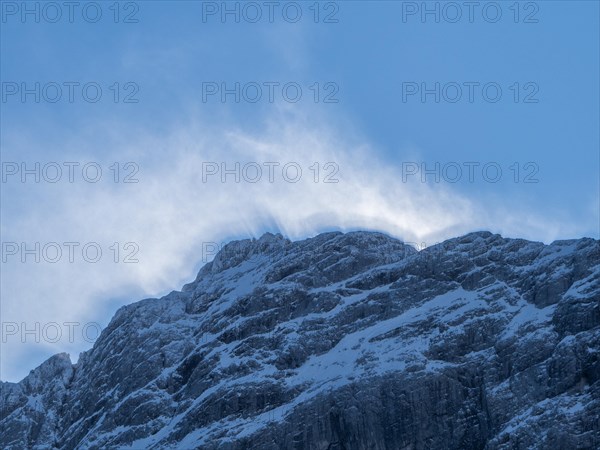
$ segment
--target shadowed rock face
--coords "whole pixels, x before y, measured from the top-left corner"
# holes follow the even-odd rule
[[[600,242],[592,239],[558,241],[548,245],[481,232],[455,238],[420,252],[378,232],[325,233],[297,243],[269,233],[258,240],[233,241],[200,271],[195,281],[160,299],[148,299],[120,308],[92,348],[73,366],[65,353],[50,358],[19,383],[1,383],[1,448],[104,449],[108,448],[305,449],[600,449]]]

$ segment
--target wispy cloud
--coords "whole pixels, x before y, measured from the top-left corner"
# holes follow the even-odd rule
[[[398,170],[377,159],[378,150],[341,129],[311,120],[309,116],[279,109],[259,132],[249,133],[236,126],[211,124],[200,119],[173,130],[168,136],[153,135],[124,129],[112,133],[113,148],[108,153],[94,147],[96,140],[86,134],[90,158],[107,168],[114,161],[139,164],[138,183],[77,183],[35,187],[34,204],[9,219],[5,217],[2,232],[4,242],[98,242],[105,253],[97,263],[67,261],[66,256],[54,265],[46,262],[21,264],[16,256],[3,266],[2,320],[26,324],[75,321],[107,323],[117,304],[135,301],[140,294],[157,295],[176,288],[193,278],[202,255],[203,243],[219,243],[231,237],[259,236],[265,231],[279,231],[293,239],[306,237],[331,228],[346,230],[360,228],[381,230],[406,241],[431,244],[475,229],[488,229],[514,236],[550,240],[568,230],[563,223],[520,210],[518,204],[491,203],[462,195],[445,184],[433,185],[403,182]],[[47,355],[65,350],[75,352],[91,346],[77,335],[75,342],[34,342],[31,336],[25,345],[12,336],[3,344],[2,379],[17,380],[33,368],[32,354]],[[256,178],[256,164],[262,168],[262,176],[254,183],[231,174],[221,181],[221,162],[231,169],[239,162],[241,171],[247,163],[246,179]],[[135,256],[140,262],[127,264],[122,261],[129,251],[121,247],[131,241],[140,247]],[[219,173],[203,177],[203,169],[219,167]],[[114,263],[113,243],[119,243],[119,263]],[[65,154],[75,154],[80,142],[73,141]],[[297,182],[291,182],[298,166],[303,171]],[[269,181],[268,164],[273,168],[273,182]],[[281,171],[290,162],[287,174]]]

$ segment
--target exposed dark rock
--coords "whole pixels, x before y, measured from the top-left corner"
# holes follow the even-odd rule
[[[74,366],[65,353],[52,357],[19,383],[0,383],[0,447],[8,449],[36,448],[41,449],[173,448],[182,449],[382,449],[600,449],[600,241],[589,239],[558,241],[548,245],[478,231],[419,251],[383,234],[367,232],[335,233],[293,243],[277,234],[230,243],[200,271],[195,281],[160,299],[149,299],[121,308],[90,350]]]

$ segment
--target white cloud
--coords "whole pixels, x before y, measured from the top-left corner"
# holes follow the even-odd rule
[[[29,324],[67,321],[107,323],[116,308],[116,297],[133,296],[117,302],[124,303],[138,300],[140,293],[155,295],[174,289],[191,280],[202,256],[202,242],[222,242],[232,236],[258,236],[276,225],[279,231],[293,239],[310,236],[333,227],[344,230],[360,228],[377,229],[410,242],[432,243],[476,229],[488,229],[516,236],[549,240],[566,229],[559,223],[553,223],[530,212],[521,214],[515,205],[490,204],[466,197],[443,184],[432,186],[419,183],[403,183],[397,167],[390,167],[376,157],[378,152],[341,130],[319,125],[303,116],[280,110],[258,134],[248,134],[235,127],[209,125],[200,121],[183,126],[166,137],[140,134],[124,129],[112,135],[123,138],[109,153],[95,147],[93,136],[85,136],[90,160],[98,161],[105,168],[115,161],[135,161],[140,167],[138,184],[117,184],[104,181],[97,184],[81,182],[32,187],[36,202],[18,216],[3,219],[3,242],[99,242],[104,252],[101,262],[93,264],[79,260],[71,265],[64,257],[58,264],[21,264],[13,257],[3,268],[2,305],[3,321]],[[54,344],[44,342],[23,344],[12,335],[2,345],[2,380],[18,380],[42,360],[41,353],[46,356],[61,351],[77,352],[91,345],[79,337],[73,344],[62,340]],[[262,177],[257,183],[235,182],[230,174],[224,184],[216,174],[203,183],[202,174],[203,162],[227,163],[228,167],[254,162],[264,167]],[[139,264],[114,263],[110,245],[134,242],[139,246]],[[287,163],[297,163],[302,169],[301,179],[295,183],[284,181],[281,168]],[[274,182],[270,184],[264,163],[277,162]],[[340,169],[333,177],[338,183],[324,183],[322,178],[336,166]],[[73,142],[65,154],[76,155],[82,143]],[[313,167],[316,161],[320,167],[319,180],[315,183]]]

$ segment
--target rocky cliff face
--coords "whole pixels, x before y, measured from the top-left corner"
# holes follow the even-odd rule
[[[233,242],[224,247],[215,260],[202,268],[195,281],[160,299],[143,300],[120,309],[90,351],[73,366],[64,353],[50,358],[19,383],[1,383],[1,448],[108,449],[196,449],[600,449],[600,241],[589,239],[558,241],[549,245],[480,232],[457,238],[419,252],[385,235],[368,232],[345,233],[327,233],[298,243],[268,234],[259,239]]]

